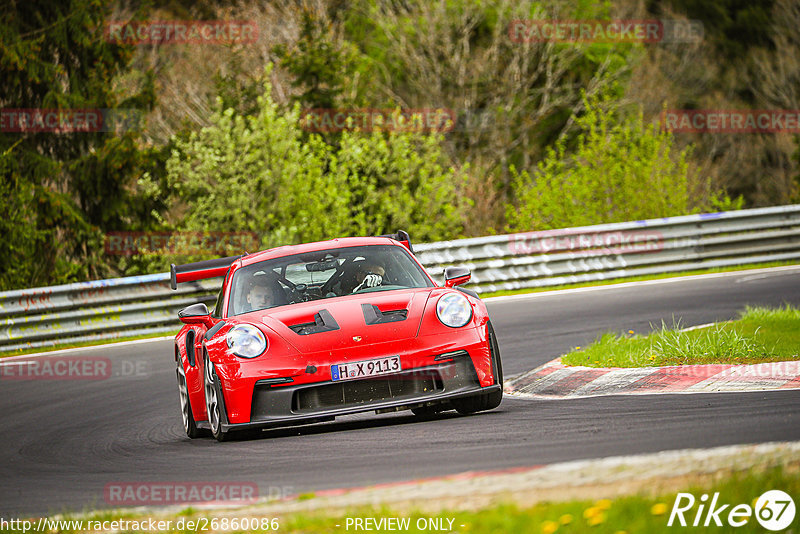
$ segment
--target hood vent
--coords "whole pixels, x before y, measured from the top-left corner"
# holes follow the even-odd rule
[[[314,315],[314,322],[297,324],[289,326],[289,328],[299,335],[307,335],[324,332],[339,330],[340,328],[330,312],[326,309],[322,309]]]
[[[390,310],[383,312],[376,306],[371,304],[361,304],[366,324],[367,325],[371,325],[395,322],[404,321],[407,317],[408,313],[408,309]]]

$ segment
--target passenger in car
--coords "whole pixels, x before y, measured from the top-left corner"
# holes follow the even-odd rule
[[[271,280],[265,275],[255,276],[251,282],[246,298],[250,311],[258,310],[286,304],[287,300],[285,293],[277,281]]]

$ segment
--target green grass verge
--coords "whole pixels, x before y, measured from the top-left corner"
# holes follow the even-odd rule
[[[800,353],[800,310],[787,305],[778,309],[747,307],[738,320],[716,324],[710,327],[685,331],[677,324],[670,328],[663,324],[660,328],[646,335],[637,335],[632,330],[624,334],[605,333],[584,349],[579,347],[561,358],[565,365],[580,365],[592,367],[622,367],[673,366],[693,364],[750,364],[767,362],[797,360]]]
[[[670,533],[682,527],[666,525],[677,493],[667,493],[654,498],[635,496],[589,501],[572,501],[556,503],[542,503],[528,508],[506,503],[472,511],[455,511],[440,513],[433,516],[419,513],[403,514],[394,513],[389,509],[359,509],[332,517],[328,514],[306,517],[291,517],[282,524],[287,532],[312,534],[345,532],[346,517],[410,517],[410,532],[429,532],[430,529],[416,529],[418,520],[440,519],[445,526],[452,519],[452,532],[471,533],[567,534],[588,532],[597,533]],[[800,479],[795,472],[780,467],[756,474],[737,474],[729,476],[711,488],[701,486],[688,488],[686,492],[693,494],[698,500],[692,510],[684,515],[690,526],[698,509],[700,496],[705,493],[720,492],[718,504],[731,503],[726,512],[737,504],[745,504],[752,507],[758,496],[770,489],[780,489],[791,495],[800,495]],[[740,532],[761,532],[765,531],[752,516],[747,524],[734,530]],[[709,528],[704,530],[727,532],[733,529],[725,523],[727,515],[722,513],[723,527]]]
[[[481,293],[481,298],[544,292],[585,287],[605,286],[631,282],[656,280],[695,275],[742,271],[748,270],[795,265],[797,265],[797,261],[787,261],[785,262],[774,262],[755,264],[749,264],[726,267],[683,271],[643,276],[638,276],[560,285],[536,288],[529,288],[514,290],[505,290],[487,293]]]
[[[359,508],[344,510],[322,510],[307,514],[286,515],[277,518],[278,529],[262,531],[312,534],[354,532],[358,530],[347,520],[393,518],[407,520],[409,528],[403,532],[432,532],[431,525],[442,525],[444,531],[465,533],[564,534],[589,532],[601,534],[645,532],[654,534],[675,532],[684,529],[674,523],[672,527],[666,526],[678,492],[664,492],[652,497],[638,495],[610,498],[599,495],[597,500],[573,500],[561,502],[545,502],[530,506],[515,504],[496,504],[471,510],[448,510],[431,514],[414,511],[395,510],[388,506]],[[733,530],[744,533],[766,531],[752,515],[745,525],[734,529],[727,524],[728,514],[733,507],[740,504],[754,507],[756,499],[766,491],[776,489],[782,490],[792,496],[800,495],[800,480],[796,463],[761,471],[718,476],[698,482],[687,481],[687,487],[681,489],[681,493],[691,493],[696,499],[695,505],[683,515],[691,531],[729,532]],[[719,517],[724,526],[699,527],[694,529],[691,525],[699,509],[701,495],[719,493],[717,505],[729,504],[727,508]],[[194,509],[188,509],[184,512],[156,519],[171,519],[174,526],[179,519],[214,518],[214,512],[199,513]],[[84,517],[84,520],[111,520],[117,517],[137,520],[137,516],[99,512],[94,515]],[[79,531],[67,527],[58,531],[68,533]],[[178,530],[172,529],[168,532],[195,532],[187,529]],[[253,515],[244,510],[239,517],[248,517]],[[5,529],[6,532],[24,532],[20,529]],[[792,524],[796,527],[799,521],[796,517]],[[705,520],[705,512],[701,517],[700,524]]]

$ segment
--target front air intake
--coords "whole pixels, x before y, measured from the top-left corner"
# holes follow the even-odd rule
[[[289,325],[289,328],[299,335],[307,335],[324,332],[339,330],[340,327],[331,314],[327,309],[322,309],[314,315],[314,322],[305,323],[301,323],[293,325]]]

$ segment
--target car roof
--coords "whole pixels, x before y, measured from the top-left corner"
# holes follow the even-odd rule
[[[358,246],[379,245],[394,245],[403,246],[402,244],[392,239],[384,237],[349,237],[347,238],[340,238],[324,241],[294,245],[286,245],[247,255],[241,258],[241,266],[247,266],[262,261],[286,256],[296,254],[300,254],[330,249]]]

